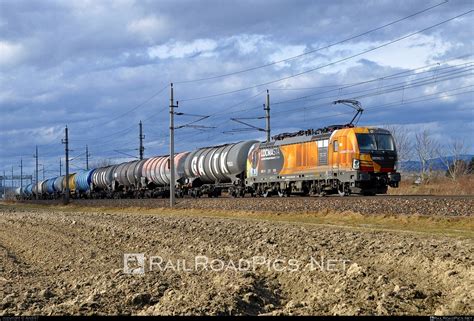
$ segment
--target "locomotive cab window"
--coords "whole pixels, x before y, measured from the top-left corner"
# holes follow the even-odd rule
[[[375,136],[377,145],[377,149],[379,150],[390,151],[394,151],[395,149],[395,145],[392,136],[388,134],[378,134],[376,135]]]
[[[356,134],[360,152],[361,151],[395,151],[395,145],[392,136],[389,134]]]

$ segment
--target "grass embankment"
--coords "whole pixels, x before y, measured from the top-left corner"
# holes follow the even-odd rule
[[[402,175],[402,180],[400,186],[397,188],[389,188],[389,194],[392,195],[465,195],[474,195],[474,175],[467,175],[456,180],[453,180],[444,176],[440,176],[434,177],[427,182],[419,185],[414,184],[415,178],[413,177],[407,177]]]
[[[66,206],[60,205],[16,204],[0,204],[0,211],[9,208],[16,208],[26,210],[54,210],[66,212],[75,212],[142,215],[182,216],[195,217],[206,217],[251,220],[260,220],[276,222],[316,225],[370,231],[410,232],[430,236],[445,236],[469,238],[474,239],[474,217],[457,217],[410,215],[388,215],[383,213],[376,215],[365,215],[349,211],[343,212],[324,211],[318,212],[286,213],[282,212],[234,211],[190,209],[149,208],[135,207],[118,208],[112,207],[90,207],[71,204]]]

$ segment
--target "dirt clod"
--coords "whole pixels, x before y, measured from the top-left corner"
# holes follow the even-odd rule
[[[91,315],[102,314],[147,315],[390,315],[470,315],[474,310],[471,285],[474,248],[471,238],[370,228],[358,229],[320,224],[293,223],[258,219],[259,212],[255,212],[255,219],[209,217],[188,215],[188,210],[177,210],[173,215],[156,213],[130,213],[126,211],[80,211],[73,209],[20,207],[9,205],[0,207],[0,284],[5,294],[1,301],[0,315]],[[196,266],[196,258],[207,258],[209,264]],[[231,267],[230,262],[235,266],[251,267],[239,270]],[[124,254],[133,254],[126,265]],[[222,261],[227,268],[219,270]],[[270,206],[264,202],[262,207]],[[152,255],[154,264],[150,265]]]

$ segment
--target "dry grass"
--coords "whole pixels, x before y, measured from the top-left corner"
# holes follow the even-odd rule
[[[455,181],[443,176],[439,176],[432,178],[429,182],[419,185],[414,185],[415,178],[410,176],[402,176],[402,180],[399,188],[389,188],[389,194],[392,195],[474,195],[474,175],[468,175],[463,177],[462,177]]]
[[[27,209],[57,210],[65,212],[86,212],[116,214],[149,215],[207,217],[250,220],[262,220],[278,222],[305,224],[311,224],[359,230],[368,230],[402,232],[418,233],[429,236],[448,236],[474,239],[474,217],[466,217],[425,216],[413,215],[365,215],[349,211],[341,212],[330,211],[293,213],[248,211],[233,211],[190,209],[151,208],[133,207],[120,208],[102,207],[89,207],[74,205],[60,205],[18,204],[14,205],[3,205],[7,207],[17,207]]]

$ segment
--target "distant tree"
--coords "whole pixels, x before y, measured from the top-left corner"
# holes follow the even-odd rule
[[[443,148],[439,150],[440,152],[439,157],[443,163],[447,167],[446,175],[453,180],[456,180],[460,177],[468,174],[469,170],[469,165],[462,159],[462,155],[465,155],[467,152],[467,148],[463,140],[453,140],[447,145],[443,146]]]
[[[415,134],[415,142],[414,149],[420,163],[420,174],[422,183],[428,182],[431,177],[432,173],[432,166],[431,162],[439,153],[439,143],[431,135],[428,129],[424,129]]]
[[[403,126],[390,124],[391,125],[384,125],[383,127],[391,132],[394,139],[397,151],[397,155],[399,164],[407,161],[411,158],[413,151],[413,143],[408,134],[408,131],[401,127]]]
[[[468,174],[469,172],[469,165],[463,160],[456,160],[452,162],[451,163],[446,172],[446,176],[452,179],[452,180],[456,180],[461,177]]]

